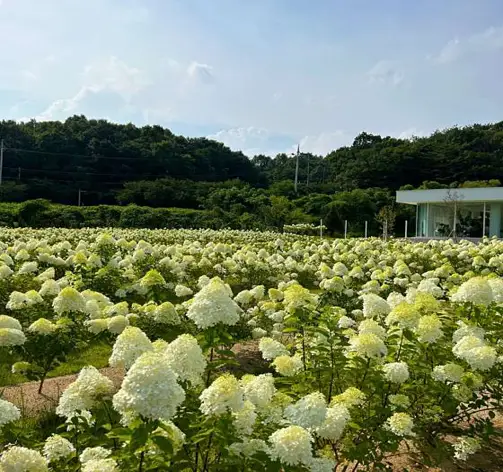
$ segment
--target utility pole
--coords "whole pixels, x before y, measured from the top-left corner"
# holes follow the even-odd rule
[[[2,138],[0,145],[0,185],[2,185],[3,169],[3,165],[4,147],[4,141]]]
[[[79,187],[78,194],[78,205],[80,208],[81,204],[81,194],[82,192],[80,188]]]
[[[310,156],[308,153],[307,158],[307,187],[309,187],[310,167]]]
[[[296,161],[295,178],[294,185],[295,193],[297,193],[298,185],[298,180],[299,162],[300,147],[298,144],[297,150]]]
[[[21,181],[21,167],[18,167],[18,181]]]

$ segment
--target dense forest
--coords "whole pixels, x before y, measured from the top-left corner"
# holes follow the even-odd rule
[[[316,221],[322,217],[332,231],[340,231],[344,219],[349,219],[355,231],[360,231],[364,220],[373,220],[378,209],[393,202],[393,191],[405,186],[416,188],[430,180],[430,185],[457,185],[467,181],[487,181],[501,179],[503,175],[503,122],[437,131],[429,137],[407,140],[362,133],[355,138],[352,145],[335,150],[323,157],[301,152],[299,159],[299,187],[296,193],[293,183],[296,161],[295,155],[280,154],[273,158],[265,155],[249,156],[231,150],[221,143],[203,138],[185,138],[159,126],[138,127],[132,124],[117,124],[102,120],[89,120],[83,116],[74,116],[63,122],[26,122],[4,121],[0,123],[0,137],[4,142],[2,184],[0,188],[0,201],[20,202],[40,198],[58,203],[91,205],[110,204],[189,208],[209,211],[223,223],[239,227],[280,227],[284,223]],[[411,217],[406,209],[400,209],[400,219]]]

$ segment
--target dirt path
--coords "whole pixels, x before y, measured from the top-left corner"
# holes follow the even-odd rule
[[[464,464],[457,464],[452,461],[445,461],[440,468],[430,468],[417,463],[412,455],[407,453],[390,459],[391,471],[396,472],[408,471],[413,472],[498,472],[503,471],[503,439],[496,436],[492,444],[473,456]],[[29,382],[7,387],[0,388],[0,397],[5,399],[15,404],[22,410],[24,415],[33,415],[42,411],[54,409],[63,390],[76,379],[77,374],[47,379],[44,384],[43,393],[38,395],[39,382]],[[268,366],[261,358],[258,348],[257,342],[249,342],[237,345],[233,349],[240,366],[235,368],[241,372],[257,374],[267,370]],[[100,370],[102,374],[110,378],[118,389],[124,376],[124,370],[108,367]],[[503,417],[497,417],[495,421],[495,428],[503,432]],[[358,471],[367,470],[359,467]]]
[[[76,380],[78,374],[64,376],[45,379],[42,394],[38,394],[39,382],[28,382],[6,387],[0,387],[0,398],[7,400],[19,407],[25,416],[31,416],[42,411],[54,409],[58,403],[61,394],[69,384]],[[235,345],[233,349],[236,355],[236,359],[239,363],[239,367],[235,368],[241,372],[252,373],[262,372],[267,368],[267,364],[262,359],[258,350],[258,346],[256,342],[249,342]],[[124,374],[123,369],[108,367],[99,370],[102,374],[110,378],[118,389],[120,387]]]
[[[0,387],[0,397],[18,406],[26,416],[31,416],[41,411],[54,409],[58,402],[60,396],[64,389],[77,378],[77,374],[46,379],[44,383],[42,394],[38,394],[39,382],[29,382],[7,387]],[[122,369],[109,367],[100,370],[101,373],[111,379],[118,388],[121,384],[124,373]]]

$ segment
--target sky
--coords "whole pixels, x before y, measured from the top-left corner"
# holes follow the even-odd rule
[[[213,138],[248,155],[293,152],[299,143],[302,151],[323,154],[350,143],[362,131],[405,138],[427,135],[440,128],[503,121],[503,1],[497,0],[77,0],[0,0],[0,116],[4,119],[64,120],[75,113],[122,123],[159,124],[185,136]]]

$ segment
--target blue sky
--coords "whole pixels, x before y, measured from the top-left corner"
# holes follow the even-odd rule
[[[209,136],[248,154],[291,152],[299,142],[303,150],[322,154],[349,143],[362,131],[405,137],[425,135],[448,126],[503,120],[503,4],[502,0],[68,0],[0,0],[0,37],[2,64],[0,71],[0,113],[4,119],[62,120],[74,114],[139,124],[160,124],[186,136]]]

